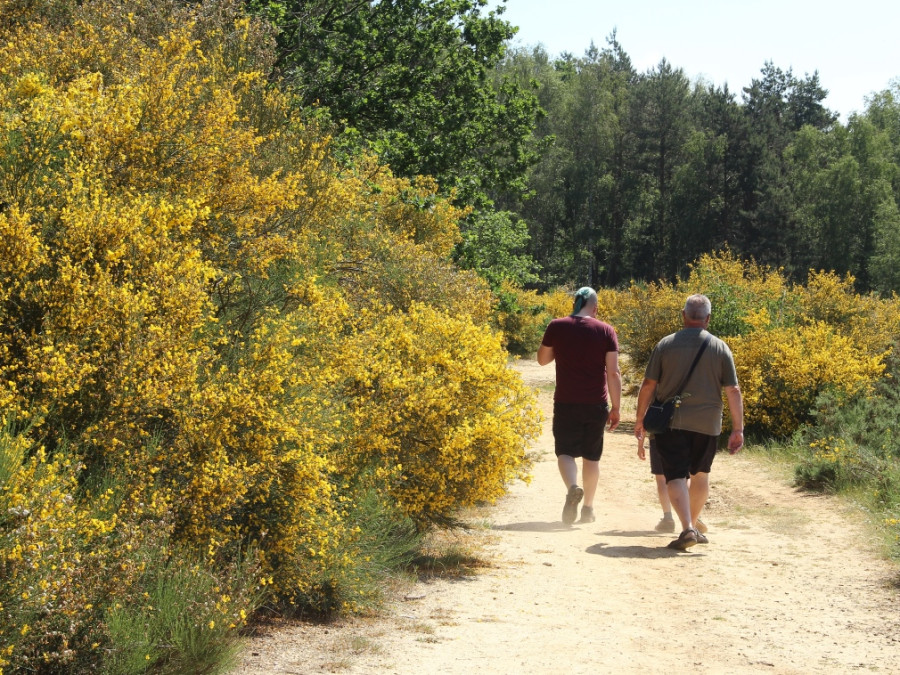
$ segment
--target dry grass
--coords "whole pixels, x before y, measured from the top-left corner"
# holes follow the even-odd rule
[[[486,547],[495,536],[490,530],[487,522],[481,519],[481,512],[477,508],[461,515],[462,522],[470,523],[466,528],[436,529],[427,535],[422,545],[420,554],[414,559],[409,570],[421,580],[440,578],[460,578],[473,575],[484,569],[491,568],[490,556],[486,551]]]

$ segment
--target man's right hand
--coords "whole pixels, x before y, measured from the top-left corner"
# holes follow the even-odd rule
[[[728,448],[731,455],[735,454],[741,449],[744,443],[744,439],[743,432],[735,430],[730,433],[728,444]]]

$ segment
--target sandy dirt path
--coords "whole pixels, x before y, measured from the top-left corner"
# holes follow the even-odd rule
[[[549,425],[553,369],[525,360],[516,364],[527,383],[540,388],[547,420],[531,485],[515,484],[509,495],[485,512],[490,525],[482,531],[491,565],[470,577],[417,583],[377,618],[345,620],[331,625],[296,623],[250,639],[236,673],[247,675],[325,672],[407,674],[456,673],[665,673],[900,673],[900,621],[897,568],[881,559],[868,545],[859,521],[835,499],[802,493],[759,457],[718,455],[711,476],[711,496],[704,515],[710,542],[680,553],[665,548],[672,536],[653,531],[660,514],[648,463],[638,460],[627,414],[622,429],[607,436],[593,524],[564,527],[560,520],[565,491],[557,470]]]

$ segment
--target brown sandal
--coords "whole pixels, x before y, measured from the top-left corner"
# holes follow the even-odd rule
[[[681,550],[685,550],[697,544],[698,540],[697,532],[694,528],[690,528],[683,531],[678,538],[670,542],[667,547],[672,549]]]

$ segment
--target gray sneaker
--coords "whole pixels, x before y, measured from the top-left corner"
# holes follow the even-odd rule
[[[670,517],[669,518],[663,517],[659,521],[655,527],[655,530],[659,532],[671,533],[674,532],[676,527],[674,518]]]
[[[584,491],[580,486],[572,485],[569,489],[566,499],[562,515],[562,522],[567,525],[571,525],[575,522],[577,514],[577,507],[583,497]]]
[[[583,506],[581,512],[581,517],[578,523],[587,524],[597,521],[592,507],[587,506]]]

